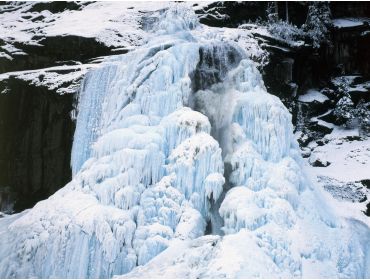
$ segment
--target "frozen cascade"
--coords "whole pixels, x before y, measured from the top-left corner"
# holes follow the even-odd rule
[[[209,135],[211,127],[207,117],[187,107],[192,90],[190,77],[199,59],[199,44],[190,31],[195,28],[200,28],[196,16],[191,10],[178,6],[160,14],[159,19],[153,29],[157,31],[147,45],[127,54],[109,58],[99,67],[86,76],[79,101],[77,126],[72,154],[73,181],[48,199],[39,203],[30,211],[10,224],[7,231],[2,231],[0,255],[8,257],[0,260],[1,277],[37,277],[41,278],[56,277],[110,277],[128,272],[137,265],[143,265],[167,247],[171,238],[183,239],[196,238],[204,234],[206,222],[209,218],[210,199],[217,199],[223,184],[223,164],[218,143]]]
[[[91,146],[97,138],[99,134],[99,124],[100,120],[98,117],[101,112],[101,107],[100,105],[103,100],[103,95],[108,89],[117,69],[116,64],[109,64],[94,71],[88,72],[85,78],[79,95],[78,116],[78,120],[76,124],[76,130],[72,150],[71,163],[73,176],[79,171],[79,170],[84,162],[91,157]]]
[[[165,11],[161,11],[151,27],[153,34],[146,44],[129,53],[108,58],[102,65],[86,76],[81,92],[72,156],[73,180],[47,200],[39,202],[35,207],[20,214],[0,219],[0,277],[75,278],[105,278],[130,272],[127,277],[354,277],[369,277],[369,230],[358,222],[339,220],[324,199],[325,195],[311,185],[305,174],[293,133],[290,115],[278,98],[267,93],[260,74],[248,55],[235,43],[228,43],[213,36],[212,30],[199,24],[194,13],[182,3]],[[204,236],[208,221],[216,223],[226,236]]]

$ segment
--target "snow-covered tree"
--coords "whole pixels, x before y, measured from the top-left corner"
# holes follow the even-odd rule
[[[267,19],[269,23],[274,23],[278,21],[278,15],[277,2],[268,2],[267,7],[266,13]]]
[[[268,2],[266,11],[267,23],[267,28],[270,33],[275,37],[279,39],[284,41],[291,46],[300,45],[302,44],[305,36],[303,29],[299,28],[293,24],[290,24],[288,20],[288,4],[286,4],[286,15],[285,20],[279,19],[278,10],[278,5],[276,1],[274,2]]]
[[[337,103],[333,113],[336,118],[336,121],[341,124],[342,124],[347,127],[352,127],[353,123],[356,118],[356,112],[354,104],[351,99],[348,95],[344,95]]]
[[[356,107],[356,116],[357,116],[359,120],[359,124],[361,131],[367,134],[370,134],[370,102],[367,102],[367,104],[364,100],[360,100]]]
[[[331,24],[331,13],[328,1],[326,2],[315,1],[310,3],[307,16],[306,23],[302,26],[304,30],[312,41],[314,48],[319,48],[322,43],[330,43],[329,35],[329,31],[328,29]]]
[[[273,36],[278,38],[284,41],[288,44],[293,46],[297,44],[300,45],[304,36],[304,32],[301,29],[294,25],[290,24],[285,21],[280,19],[280,20],[268,24],[268,30]]]

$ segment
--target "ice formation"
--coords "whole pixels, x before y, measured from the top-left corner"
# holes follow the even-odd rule
[[[146,44],[127,54],[112,57],[86,75],[81,92],[72,156],[73,180],[47,200],[40,202],[32,209],[19,214],[0,219],[0,277],[77,278],[105,278],[132,272],[127,276],[188,277],[369,277],[369,230],[358,222],[339,220],[326,204],[322,194],[307,180],[294,138],[290,115],[278,98],[267,93],[260,74],[255,65],[241,48],[212,36],[212,31],[199,24],[193,11],[180,4],[158,13],[158,17],[151,27],[153,34]],[[226,236],[204,236],[208,224],[212,224],[211,234],[222,233]]]

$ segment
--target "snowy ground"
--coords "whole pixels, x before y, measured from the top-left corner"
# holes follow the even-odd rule
[[[370,176],[369,165],[370,167],[370,139],[365,136],[360,136],[357,128],[351,130],[338,127],[332,124],[326,123],[333,129],[332,133],[327,135],[318,143],[315,141],[308,144],[308,149],[310,150],[309,157],[305,158],[307,168],[319,186],[332,195],[327,199],[331,199],[341,216],[349,219],[354,218],[363,222],[370,227],[370,218],[364,214],[370,201],[370,189],[368,183]],[[328,166],[312,166],[312,162],[318,160]],[[307,148],[305,148],[303,153],[307,153]]]
[[[326,101],[331,100],[324,94],[325,90],[310,89],[304,94],[300,96],[298,100],[307,106],[310,111],[309,122],[313,122],[330,132],[323,137],[315,139],[302,148],[302,152],[313,179],[324,190],[331,194],[328,199],[332,200],[343,217],[349,218],[351,217],[360,220],[369,225],[369,217],[370,199],[369,190],[370,168],[370,140],[368,134],[355,125],[351,128],[340,126],[330,122],[330,117],[325,120],[320,119],[331,114],[337,105]],[[337,94],[339,99],[343,94],[350,93],[361,94],[362,98],[366,98],[366,94],[369,94],[369,81],[358,75],[348,75],[333,78],[331,82],[333,83],[334,87],[332,94]],[[301,134],[297,132],[298,137]]]
[[[349,140],[352,138],[347,136],[339,137],[326,137],[330,141],[322,146],[318,146],[314,148],[312,154],[316,155],[320,158],[329,161],[330,165],[326,167],[316,167],[315,169],[317,174],[323,176],[329,176],[341,181],[359,181],[365,179],[369,179],[370,149],[370,139],[366,138],[362,139],[359,135],[359,138],[354,140]]]

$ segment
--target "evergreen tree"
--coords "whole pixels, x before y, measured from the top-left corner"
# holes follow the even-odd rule
[[[322,2],[316,1],[310,3],[307,16],[306,22],[303,26],[303,28],[306,32],[309,37],[312,41],[314,48],[319,48],[322,43],[330,43],[329,35],[329,31],[328,29],[332,23],[331,22],[331,13],[330,8],[328,2]]]
[[[267,7],[266,14],[268,22],[269,24],[274,23],[278,21],[278,15],[277,2],[268,2]]]

